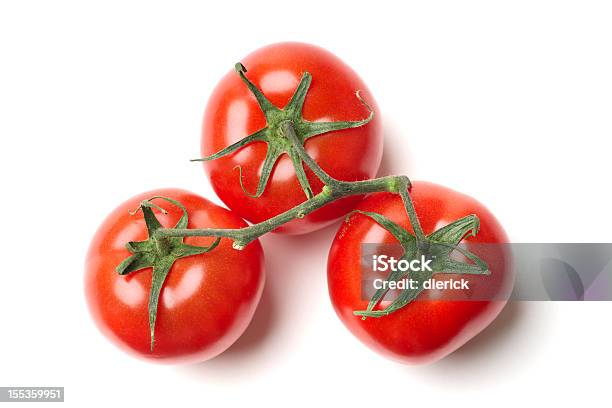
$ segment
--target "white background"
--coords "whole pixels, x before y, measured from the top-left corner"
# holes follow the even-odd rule
[[[612,305],[608,303],[517,303],[510,305],[494,324],[461,350],[431,366],[401,366],[372,353],[351,336],[335,316],[327,297],[325,261],[336,226],[303,238],[265,237],[268,282],[260,308],[247,332],[228,352],[205,364],[179,367],[151,365],[125,356],[96,331],[85,307],[82,284],[84,254],[92,235],[105,214],[130,196],[156,187],[177,186],[216,200],[200,166],[187,160],[198,156],[201,118],[206,99],[219,78],[247,53],[270,42],[300,40],[326,47],[350,64],[370,86],[381,107],[386,145],[382,171],[438,182],[477,197],[499,216],[514,242],[610,242],[611,236],[609,161],[612,126],[612,4],[604,1],[434,1],[420,2],[309,0],[299,2],[227,1],[193,4],[178,2],[55,2],[5,1],[0,6],[0,164],[1,177],[0,385],[66,386],[66,403],[72,406],[142,403],[169,406],[285,406],[335,403],[344,406],[457,406],[591,404],[608,402]]]

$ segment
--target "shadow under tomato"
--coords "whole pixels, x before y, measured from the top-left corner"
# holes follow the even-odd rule
[[[327,272],[313,268],[310,264],[313,257],[325,257],[340,223],[334,224],[313,233],[301,236],[296,236],[277,234],[268,234],[261,239],[266,259],[266,282],[262,298],[251,323],[242,336],[229,348],[214,359],[197,364],[179,367],[178,371],[189,376],[219,383],[235,384],[239,382],[248,380],[275,369],[278,361],[287,358],[293,352],[293,348],[300,336],[299,327],[300,322],[295,320],[295,310],[300,308],[307,301],[308,293],[299,291],[304,286],[309,287],[318,283]]]
[[[493,322],[475,337],[448,357],[451,360],[461,363],[466,363],[473,360],[483,353],[487,353],[487,349],[492,350],[503,343],[507,339],[509,334],[519,325],[522,313],[524,313],[522,302],[509,302],[504,308]]]
[[[419,370],[419,374],[453,388],[481,388],[486,382],[497,382],[520,375],[520,371],[526,369],[525,359],[534,359],[538,353],[538,345],[542,344],[546,330],[542,322],[546,320],[538,316],[536,305],[530,302],[510,301],[495,320],[484,330],[474,338],[456,351],[438,362],[423,367]]]
[[[405,175],[412,179],[411,177],[414,172],[415,166],[415,162],[414,158],[411,154],[410,147],[410,139],[405,135],[399,136],[399,131],[393,122],[383,117],[384,140],[383,141],[383,151],[381,163],[376,177],[381,177],[389,175]],[[394,142],[399,138],[403,141],[401,148],[399,150]]]

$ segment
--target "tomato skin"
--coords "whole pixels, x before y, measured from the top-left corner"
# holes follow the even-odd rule
[[[372,349],[389,358],[404,363],[428,363],[441,359],[464,344],[491,323],[504,307],[513,287],[514,273],[511,267],[511,254],[502,246],[492,246],[483,252],[472,244],[479,243],[508,243],[508,238],[502,227],[489,210],[472,198],[442,186],[425,182],[414,182],[410,191],[419,219],[426,234],[469,214],[476,214],[480,219],[480,230],[476,236],[463,239],[467,249],[475,253],[489,265],[491,276],[470,276],[470,284],[475,281],[476,290],[491,297],[479,297],[478,299],[496,299],[472,301],[448,300],[443,290],[441,296],[436,297],[426,289],[416,300],[387,316],[363,320],[358,316],[353,315],[353,311],[367,309],[368,301],[362,297],[361,286],[360,253],[362,243],[393,243],[397,242],[388,232],[366,216],[357,214],[341,226],[332,244],[328,260],[328,286],[333,307],[342,321],[355,336]],[[401,199],[398,195],[387,193],[370,195],[359,204],[358,210],[378,212],[412,232]],[[462,275],[435,275],[436,279],[458,278]]]
[[[312,83],[305,101],[303,118],[310,121],[337,121],[360,120],[368,116],[368,111],[355,96],[357,89],[375,112],[373,120],[362,127],[327,133],[308,139],[305,144],[306,150],[327,173],[339,179],[348,181],[361,180],[375,177],[380,164],[382,152],[382,136],[379,110],[373,97],[364,83],[346,64],[326,50],[309,44],[288,42],[270,45],[257,50],[241,60],[248,70],[247,75],[277,107],[283,108],[290,99],[305,71],[312,73]],[[264,194],[258,198],[250,198],[241,190],[236,165],[243,168],[243,183],[250,194],[256,191],[267,148],[265,143],[259,142],[247,146],[231,155],[204,163],[205,170],[217,195],[231,209],[250,222],[258,223],[288,210],[304,201],[306,197],[296,177],[290,158],[285,154],[279,159]],[[222,79],[212,93],[205,111],[202,130],[202,156],[208,156],[265,127],[266,121],[255,99],[233,70]],[[363,197],[352,196],[335,202],[304,217],[284,225],[275,231],[294,234],[305,233],[322,228],[350,211]],[[321,191],[323,185],[307,167],[306,173],[315,194]]]
[[[131,254],[123,246],[129,241],[140,241],[148,238],[145,222],[142,214],[130,215],[129,211],[138,208],[141,201],[158,195],[178,200],[186,207],[189,217],[188,228],[239,228],[248,225],[234,213],[190,192],[177,189],[159,189],[135,196],[117,207],[104,221],[93,238],[86,258],[85,275],[85,295],[92,316],[99,329],[119,347],[138,357],[165,363],[182,363],[199,362],[215,357],[234,343],[247,327],[258,304],[264,286],[263,252],[259,241],[255,241],[241,251],[233,250],[230,239],[222,239],[218,247],[208,253],[178,259],[171,268],[160,295],[155,333],[155,349],[150,353],[150,332],[148,318],[148,300],[152,274],[150,268],[121,276],[115,270],[116,266]],[[182,213],[178,207],[159,200],[158,204],[168,211],[167,215],[155,213],[163,227],[175,226]],[[208,246],[214,241],[208,237],[191,237],[184,240],[187,244]]]

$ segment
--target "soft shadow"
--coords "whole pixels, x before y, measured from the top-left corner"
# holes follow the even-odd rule
[[[528,302],[510,301],[495,320],[482,332],[462,347],[450,355],[437,362],[419,369],[419,374],[453,388],[481,388],[485,382],[499,382],[505,377],[510,377],[518,375],[525,365],[523,360],[530,354],[537,353],[537,342],[541,342],[542,338],[538,332],[544,330],[539,319],[539,323],[534,321],[534,316],[528,317]],[[531,333],[527,337],[524,333]]]
[[[490,352],[503,346],[504,341],[508,339],[508,335],[520,324],[521,317],[524,313],[524,307],[522,302],[509,302],[492,323],[474,338],[447,358],[453,364],[465,364],[472,361],[484,352]]]
[[[269,247],[283,257],[287,256],[289,258],[295,256],[294,252],[288,254],[282,252],[286,250],[299,250],[300,253],[315,250],[321,246],[321,243],[327,243],[330,248],[332,241],[344,218],[343,217],[328,225],[321,229],[307,234],[299,235],[290,235],[278,233],[274,233],[266,235],[262,239]],[[327,251],[323,255],[327,257]]]
[[[261,374],[262,370],[268,371],[274,369],[274,362],[281,358],[286,358],[291,352],[292,337],[298,335],[291,327],[294,319],[287,307],[298,294],[291,292],[297,288],[301,279],[311,280],[303,274],[304,266],[312,256],[327,256],[327,251],[340,222],[338,222],[310,234],[294,236],[279,234],[268,234],[261,238],[266,258],[266,283],[262,298],[251,323],[243,335],[230,348],[214,359],[199,364],[178,367],[177,371],[193,378],[228,385],[249,380]],[[291,266],[295,263],[299,264],[296,269]],[[312,271],[320,274],[326,271]],[[313,280],[321,276],[313,276]],[[296,254],[301,254],[297,260]]]
[[[414,173],[415,167],[415,162],[414,157],[411,153],[410,148],[410,140],[408,135],[401,134],[397,127],[390,119],[383,118],[384,139],[383,146],[383,153],[381,163],[377,175],[379,177],[390,175],[404,174],[409,177]],[[397,149],[397,143],[399,139],[402,143],[401,149]]]

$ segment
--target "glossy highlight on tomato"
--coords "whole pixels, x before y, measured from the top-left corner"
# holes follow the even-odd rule
[[[141,241],[147,239],[147,229],[142,214],[130,214],[144,200],[157,196],[167,197],[180,202],[186,207],[189,217],[188,228],[240,228],[248,225],[234,213],[188,191],[176,189],[159,189],[135,196],[117,207],[104,221],[94,236],[86,258],[85,289],[86,299],[95,322],[102,332],[121,348],[139,357],[166,363],[184,363],[204,361],[214,357],[225,350],[238,339],[250,322],[260,299],[264,284],[263,253],[259,240],[253,242],[240,251],[233,249],[231,240],[223,238],[215,249],[207,253],[177,259],[171,268],[160,295],[155,332],[155,345],[152,351],[147,307],[151,282],[151,267],[123,276],[118,274],[115,268],[130,254],[124,245],[130,241]],[[166,210],[168,214],[155,213],[163,227],[173,227],[182,215],[180,208],[161,201],[157,203]],[[215,239],[208,237],[187,237],[184,242],[192,245],[209,246]]]
[[[342,321],[353,334],[369,347],[388,358],[405,363],[427,363],[439,360],[463,345],[490,324],[501,311],[512,290],[514,279],[510,254],[504,245],[492,245],[483,250],[481,243],[503,244],[508,241],[505,231],[490,211],[473,198],[442,186],[425,182],[414,182],[410,190],[415,209],[426,235],[462,217],[473,214],[480,218],[480,229],[476,236],[466,237],[463,242],[465,249],[474,253],[487,263],[491,274],[487,276],[471,276],[470,280],[482,296],[472,301],[460,300],[448,290],[437,291],[425,290],[412,302],[387,316],[362,318],[352,313],[358,310],[366,310],[368,303],[362,293],[361,244],[383,244],[397,242],[389,232],[364,215],[355,214],[341,226],[332,244],[328,259],[328,288],[333,307]],[[397,194],[377,193],[369,196],[358,205],[357,210],[380,213],[412,233],[403,203]],[[460,279],[460,274],[433,275],[436,280]],[[382,309],[388,302],[383,301],[377,309]]]
[[[356,73],[337,57],[324,49],[309,44],[288,42],[270,45],[259,49],[241,60],[248,71],[249,78],[276,107],[283,108],[292,96],[304,71],[312,74],[312,82],[304,103],[303,118],[309,121],[357,121],[368,117],[368,110],[356,97],[357,90],[375,113],[374,118],[364,126],[321,134],[305,141],[305,148],[321,167],[333,177],[348,181],[363,180],[374,177],[379,167],[382,153],[382,136],[379,110],[371,93]],[[251,193],[256,191],[267,147],[265,143],[255,142],[230,155],[203,163],[205,170],[216,193],[227,206],[245,219],[253,223],[261,222],[290,209],[307,199],[298,181],[290,158],[285,153],[277,163],[264,193],[258,198],[248,197],[240,186],[237,166],[242,167],[242,181],[246,190]],[[202,129],[202,156],[209,156],[266,126],[266,120],[254,97],[234,71],[223,77],[211,95],[205,111]],[[362,199],[361,195],[341,199],[302,218],[294,220],[280,227],[275,231],[294,234],[310,232],[323,227],[349,212]],[[320,192],[323,186],[320,180],[306,167],[306,173],[314,194]]]

